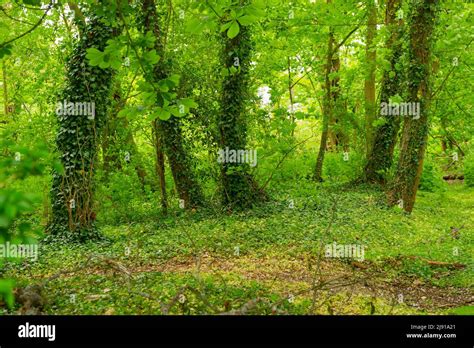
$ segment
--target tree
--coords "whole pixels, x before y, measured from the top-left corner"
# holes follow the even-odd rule
[[[388,29],[389,33],[386,46],[391,52],[389,60],[390,62],[390,68],[384,71],[381,89],[381,103],[389,103],[390,99],[395,96],[402,93],[402,89],[403,71],[401,67],[401,58],[403,54],[403,35],[404,27],[402,18],[396,19],[398,11],[401,9],[402,0],[388,0],[386,7],[385,23]],[[386,173],[392,167],[394,149],[396,144],[398,132],[400,127],[400,117],[396,115],[380,115],[381,124],[376,128],[374,138],[364,171],[365,180],[369,182],[384,184],[386,181]]]
[[[375,108],[376,98],[375,83],[376,61],[376,48],[374,42],[377,30],[377,9],[374,0],[367,0],[367,10],[368,14],[366,38],[366,75],[364,83],[365,105],[366,151],[366,155],[368,156],[372,148],[373,142],[373,123],[375,120]]]
[[[342,107],[339,102],[339,78],[337,75],[340,67],[339,50],[351,36],[359,27],[359,25],[352,29],[338,44],[335,40],[334,35],[334,29],[330,25],[328,43],[326,54],[326,59],[324,77],[324,98],[322,107],[323,121],[321,139],[314,172],[313,176],[313,180],[320,182],[323,181],[322,174],[323,165],[328,139],[331,132],[330,127],[330,123],[335,123],[339,120],[334,116],[337,114],[341,116],[343,112]],[[336,144],[338,142],[336,134],[332,143]],[[333,0],[327,0],[327,5],[331,4]],[[344,138],[344,137],[341,133],[339,137]],[[332,76],[335,72],[337,76]]]
[[[222,32],[222,42],[221,61],[226,73],[222,83],[220,106],[221,112],[218,121],[220,136],[219,142],[220,150],[230,149],[236,151],[245,149],[247,144],[246,106],[246,101],[248,97],[249,84],[250,62],[253,44],[248,26],[240,26],[236,21],[232,21],[227,32]],[[252,206],[256,201],[266,198],[265,194],[258,186],[249,169],[249,164],[223,161],[221,165],[221,176],[223,196],[223,205],[232,207],[245,208]],[[249,4],[249,0],[240,0],[237,7],[242,8]]]
[[[393,204],[401,199],[404,211],[411,213],[413,209],[423,167],[423,161],[426,148],[429,125],[429,113],[431,94],[430,72],[431,66],[432,39],[437,13],[438,0],[412,0],[411,5],[409,40],[409,74],[408,101],[412,103],[419,103],[420,114],[415,117],[406,117],[404,121],[397,172],[391,189],[389,193],[389,202]]]
[[[333,83],[330,76],[334,69],[334,61],[333,57],[335,44],[333,31],[330,28],[326,58],[324,90],[325,91],[322,110],[323,118],[322,130],[320,144],[313,179],[318,182],[322,182],[322,172],[324,157],[326,149],[329,131],[329,123],[332,118],[334,104],[332,88]],[[330,3],[330,0],[327,2]]]
[[[156,148],[157,168],[157,172],[160,177],[162,192],[162,205],[166,208],[166,198],[164,190],[164,167],[162,150],[168,158],[175,185],[180,199],[184,200],[186,207],[190,208],[198,206],[203,203],[203,195],[197,180],[192,171],[191,164],[192,160],[186,150],[181,129],[180,119],[174,117],[170,117],[165,120],[156,119],[153,121],[154,143]],[[155,44],[154,48],[160,58],[155,65],[151,74],[147,74],[146,78],[152,85],[157,86],[160,82],[168,78],[170,68],[165,58],[166,53],[165,48],[165,31],[160,28],[160,19],[157,12],[157,8],[154,0],[143,0],[142,5],[144,35],[148,32],[152,32],[155,39]],[[157,103],[159,107],[164,107],[167,101],[162,91],[157,91]],[[181,110],[177,111],[182,114]]]
[[[61,157],[64,173],[54,171],[51,193],[52,207],[52,215],[47,229],[50,234],[76,240],[83,240],[99,236],[95,226],[95,214],[93,210],[94,196],[94,178],[100,134],[104,124],[110,97],[113,73],[110,69],[90,65],[86,57],[87,49],[105,50],[106,42],[116,34],[113,29],[104,22],[103,18],[92,14],[82,30],[83,34],[77,43],[67,63],[66,83],[58,101],[64,105],[56,109],[59,126],[56,139],[56,145]],[[78,112],[80,106],[86,106],[94,109],[93,113]]]

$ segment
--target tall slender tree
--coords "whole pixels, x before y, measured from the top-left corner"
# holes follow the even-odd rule
[[[314,173],[314,180],[320,182],[322,181],[322,171],[329,133],[329,125],[333,112],[333,102],[332,83],[330,75],[334,68],[333,52],[335,43],[334,40],[334,34],[331,27],[329,34],[327,51],[326,55],[324,91],[325,93],[322,108],[322,115],[323,119],[321,139]],[[330,3],[330,0],[327,1]]]
[[[376,67],[376,53],[375,38],[377,30],[377,8],[374,0],[367,0],[367,10],[368,14],[366,38],[366,75],[364,83],[365,105],[365,123],[366,145],[366,156],[368,156],[372,148],[373,142],[373,123],[376,117],[375,105],[376,101],[375,79]]]
[[[339,122],[339,118],[343,116],[345,107],[339,101],[339,78],[337,74],[340,68],[339,50],[351,36],[360,26],[360,24],[354,28],[339,42],[335,42],[334,28],[330,26],[329,33],[324,70],[324,83],[323,87],[324,93],[324,97],[322,107],[323,120],[320,144],[313,176],[313,180],[320,182],[323,181],[322,174],[323,164],[329,138],[332,138],[331,143],[337,145],[340,139],[346,147],[347,140],[345,134],[339,130],[335,132],[329,127]],[[328,6],[332,5],[332,0],[326,0]],[[330,76],[335,72],[336,76]]]
[[[157,171],[161,179],[161,187],[164,188],[164,166],[162,162],[163,157],[161,153],[162,149],[167,156],[177,191],[180,199],[184,200],[186,207],[191,208],[203,204],[203,196],[202,191],[191,167],[192,160],[191,156],[187,153],[183,137],[180,119],[172,117],[165,121],[156,119],[153,123],[153,128],[155,141],[157,160]],[[142,4],[143,22],[143,27],[145,32],[152,32],[155,38],[155,49],[160,58],[154,67],[152,74],[145,77],[151,82],[156,85],[160,81],[169,77],[171,68],[165,58],[166,54],[165,45],[165,32],[162,28],[156,4],[154,0],[143,0]],[[158,102],[159,106],[163,106],[163,99],[158,91]],[[166,207],[166,195],[162,199],[162,205]]]
[[[404,27],[402,16],[396,19],[402,4],[402,0],[388,0],[386,6],[385,21],[389,34],[386,46],[391,52],[390,59],[390,68],[383,73],[380,101],[382,103],[389,103],[391,97],[402,94],[403,69],[401,67],[401,60],[403,49]],[[400,117],[396,115],[381,115],[379,116],[383,123],[375,129],[374,140],[367,161],[364,172],[366,181],[376,183],[383,184],[386,182],[387,172],[393,164],[393,155],[400,126]]]

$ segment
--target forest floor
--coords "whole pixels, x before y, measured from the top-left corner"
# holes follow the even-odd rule
[[[229,214],[205,209],[194,211],[170,210],[167,215],[150,216],[134,223],[100,225],[107,240],[79,245],[59,244],[40,245],[40,256],[37,262],[25,262],[8,266],[5,275],[16,279],[18,285],[46,282],[44,292],[47,302],[44,311],[48,314],[212,314],[220,313],[271,314],[474,314],[474,213],[474,191],[461,184],[446,184],[441,192],[419,192],[414,212],[408,216],[397,207],[389,208],[384,204],[384,194],[374,188],[326,185],[315,186],[312,182],[300,182],[292,187],[288,184],[271,192],[272,200],[246,212]],[[343,244],[364,245],[364,260],[325,257],[325,245],[334,243]]]

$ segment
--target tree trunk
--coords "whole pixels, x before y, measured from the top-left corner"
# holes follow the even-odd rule
[[[290,120],[292,127],[291,132],[291,136],[294,137],[295,121],[294,107],[293,92],[292,80],[291,69],[291,58],[289,55],[287,59],[288,65],[287,69],[288,71],[288,89],[290,104]]]
[[[438,0],[425,0],[423,1],[412,1],[410,20],[410,61],[409,76],[412,80],[409,85],[409,102],[420,103],[420,112],[419,117],[406,117],[404,122],[399,161],[396,176],[394,180],[392,189],[389,193],[389,203],[393,204],[400,200],[405,211],[410,213],[413,209],[423,167],[424,155],[427,143],[429,111],[431,91],[430,78],[430,67],[432,34],[435,26],[436,15]]]
[[[388,170],[391,168],[393,161],[393,155],[401,120],[399,116],[379,115],[385,122],[376,129],[372,148],[369,156],[364,171],[366,181],[374,183],[385,184]],[[383,77],[381,91],[381,103],[389,103],[390,98],[398,94],[402,94],[402,88],[401,83],[403,78],[401,69],[397,67],[399,64],[403,48],[403,33],[404,29],[403,20],[396,20],[396,14],[401,7],[402,0],[388,0],[386,7],[385,23],[389,31],[389,37],[386,45],[392,52],[390,59],[390,70],[384,72]]]
[[[325,69],[325,82],[324,86],[325,92],[325,97],[323,101],[323,108],[322,113],[323,118],[322,133],[320,141],[320,145],[313,178],[315,181],[322,182],[322,171],[325,153],[327,145],[329,130],[329,123],[332,117],[333,111],[331,84],[330,74],[333,69],[333,67],[334,34],[330,28]],[[329,4],[330,0],[328,0]]]
[[[331,89],[330,93],[331,99],[331,108],[329,125],[328,130],[328,136],[329,142],[326,147],[326,151],[330,150],[337,151],[340,145],[343,144],[346,137],[341,127],[340,127],[342,119],[344,116],[344,111],[342,106],[340,102],[340,78],[337,74],[339,73],[341,60],[340,59],[338,50],[332,53],[331,69],[331,73],[336,75],[331,81]]]
[[[159,129],[160,125],[158,120],[154,120],[152,123],[153,135],[155,151],[155,155],[156,157],[155,162],[156,172],[159,179],[159,182],[161,194],[161,204],[162,208],[166,211],[168,207],[167,194],[166,188],[165,169],[165,160],[162,143],[163,143],[161,137],[162,133]]]
[[[145,189],[146,181],[146,173],[135,141],[133,132],[130,128],[127,118],[119,118],[117,115],[124,103],[121,91],[120,83],[116,85],[113,97],[114,101],[106,124],[103,131],[102,149],[103,155],[103,166],[106,179],[112,170],[121,170],[123,161],[131,163],[134,167],[143,191]],[[120,157],[120,151],[119,144],[126,144],[125,149],[128,154],[127,158]]]
[[[366,144],[366,155],[368,158],[373,145],[373,123],[376,117],[375,108],[376,99],[375,84],[376,60],[376,48],[374,42],[377,29],[377,9],[374,2],[376,0],[367,0],[367,8],[368,16],[366,40],[366,74],[364,86],[365,98],[365,122]]]
[[[6,61],[5,57],[2,62],[2,72],[3,86],[3,90],[4,108],[5,122],[8,122],[9,104],[8,96],[7,79]]]
[[[250,57],[252,49],[252,44],[248,27],[242,26],[238,35],[232,39],[227,38],[226,32],[222,33],[223,48],[221,52],[222,65],[226,68],[236,67],[239,71],[230,74],[224,78],[221,93],[221,112],[218,119],[218,125],[220,133],[219,145],[221,151],[229,150],[245,150],[247,144],[246,109],[246,102],[249,84]],[[267,198],[265,193],[259,188],[250,172],[249,163],[229,163],[223,160],[221,164],[222,197],[223,204],[229,208],[249,208],[257,201]],[[240,0],[241,5],[247,4],[248,0]]]
[[[169,161],[170,166],[179,198],[183,200],[186,208],[192,208],[203,204],[203,194],[191,168],[191,159],[185,149],[180,120],[173,117],[166,121],[157,120],[159,126],[154,128],[154,132],[159,132],[160,136],[155,136],[155,145],[161,142],[162,148],[156,148],[157,160],[161,161],[161,156],[158,151],[164,151]],[[143,0],[142,9],[144,16],[144,28],[146,32],[152,31],[156,39],[155,44],[155,48],[160,58],[153,71],[153,76],[149,77],[155,83],[167,77],[168,73],[164,57],[165,55],[164,38],[161,30],[155,2],[154,0]],[[161,177],[162,163],[157,162],[157,171]],[[163,188],[164,182],[160,178],[160,184]],[[162,204],[165,196],[162,195]]]
[[[113,104],[110,108],[109,114],[106,121],[104,125],[102,137],[102,148],[103,168],[106,179],[112,170],[116,170],[121,169],[121,165],[119,156],[117,152],[117,125],[118,121],[117,116],[118,109],[117,104],[119,104],[121,99],[120,92],[120,88],[116,86],[113,96]]]
[[[52,207],[52,216],[47,229],[50,234],[76,240],[84,240],[97,237],[98,233],[94,225],[95,215],[93,211],[94,173],[96,168],[97,154],[100,133],[107,116],[107,109],[111,91],[112,70],[90,66],[86,58],[86,49],[93,47],[104,51],[107,40],[111,39],[115,34],[111,28],[106,26],[98,17],[92,16],[82,32],[85,33],[77,43],[67,64],[67,75],[66,86],[61,94],[60,102],[65,101],[73,103],[88,103],[95,106],[95,113],[92,118],[88,115],[75,115],[58,113],[59,130],[57,134],[56,143],[64,169],[63,173],[53,171],[53,182],[51,191]]]

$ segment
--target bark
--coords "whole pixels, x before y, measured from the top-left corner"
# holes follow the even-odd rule
[[[319,182],[323,181],[322,176],[322,171],[324,158],[328,140],[329,130],[329,123],[332,117],[333,108],[331,83],[330,74],[333,69],[334,35],[331,29],[329,35],[325,69],[325,81],[324,85],[325,93],[325,97],[323,101],[322,109],[323,118],[322,131],[319,150],[316,162],[315,170],[313,178],[314,180]],[[330,0],[328,0],[329,4]]]
[[[180,120],[173,117],[166,121],[157,120],[158,125],[153,125],[154,132],[160,136],[155,136],[155,145],[163,145],[159,148],[156,148],[157,158],[157,171],[160,178],[160,186],[164,188],[164,174],[161,173],[162,167],[160,151],[165,153],[169,161],[170,166],[179,198],[185,201],[185,208],[192,208],[203,204],[203,195],[200,187],[191,167],[192,160],[185,149]],[[166,78],[169,74],[169,68],[165,62],[165,40],[158,16],[156,5],[154,0],[143,0],[142,9],[144,16],[144,30],[153,32],[156,39],[155,44],[155,48],[160,58],[159,62],[156,64],[151,78],[154,83]],[[166,195],[162,195],[162,205]]]
[[[234,39],[229,39],[224,31],[222,35],[223,48],[221,52],[221,60],[224,67],[229,69],[238,62],[239,71],[224,78],[221,93],[221,112],[218,119],[218,125],[220,133],[219,145],[221,149],[245,150],[247,145],[246,104],[249,82],[250,57],[252,49],[252,44],[248,27],[242,26],[238,35]],[[248,163],[228,163],[224,161],[221,165],[222,197],[223,204],[229,208],[249,208],[256,202],[266,198],[265,192],[259,189],[251,173]],[[241,0],[239,4],[244,5],[249,1]]]
[[[165,168],[165,158],[163,150],[161,135],[162,134],[159,129],[160,125],[158,120],[152,121],[153,136],[155,151],[155,158],[156,156],[155,164],[156,172],[159,179],[160,190],[161,194],[161,205],[164,210],[168,209],[167,193],[166,189]]]
[[[420,118],[406,117],[403,128],[399,161],[396,176],[389,194],[389,203],[393,204],[402,199],[403,209],[408,213],[412,212],[415,201],[423,167],[423,161],[426,148],[429,125],[429,112],[431,91],[430,76],[431,44],[435,23],[438,0],[425,0],[423,1],[413,1],[411,11],[410,42],[410,66],[409,75],[411,79],[409,86],[409,102],[420,103]]]
[[[3,89],[3,104],[5,115],[5,122],[8,122],[8,96],[7,77],[7,67],[5,61],[7,59],[3,59],[2,65],[2,69]]]
[[[67,63],[67,75],[65,87],[61,94],[60,101],[95,103],[95,115],[91,118],[85,115],[73,115],[62,113],[58,113],[58,122],[60,126],[56,139],[56,146],[61,156],[64,172],[53,171],[53,180],[51,192],[52,208],[52,216],[47,229],[50,234],[68,239],[84,241],[99,236],[95,223],[96,214],[93,209],[95,185],[94,179],[97,163],[97,155],[101,132],[106,121],[112,84],[113,73],[111,69],[104,69],[90,66],[85,56],[88,48],[94,47],[100,50],[104,49],[108,40],[118,33],[103,23],[100,17],[92,16],[82,30],[85,35],[77,42]]]
[[[391,168],[393,161],[393,155],[399,131],[401,120],[399,116],[382,115],[378,116],[385,122],[376,129],[371,151],[366,164],[364,171],[366,181],[374,183],[385,184],[388,170]],[[402,94],[402,74],[401,70],[397,68],[402,56],[403,34],[404,26],[402,20],[396,20],[396,14],[402,5],[402,0],[388,0],[386,7],[385,23],[389,30],[389,37],[386,44],[387,48],[392,51],[390,59],[390,69],[384,72],[383,77],[381,91],[381,102],[389,103],[390,98],[398,94]]]
[[[374,41],[377,29],[376,25],[377,21],[377,11],[374,0],[368,0],[367,3],[368,18],[366,40],[366,62],[367,68],[364,86],[365,100],[365,111],[366,155],[367,157],[372,149],[373,141],[373,123],[376,117],[375,105],[376,101],[375,83],[376,61],[376,51]]]

